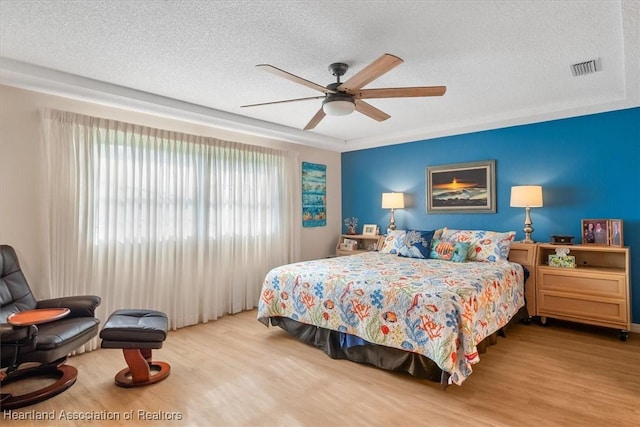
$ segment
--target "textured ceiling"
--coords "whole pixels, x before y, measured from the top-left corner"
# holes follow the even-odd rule
[[[624,108],[640,105],[640,1],[349,1],[20,1],[0,0],[0,77],[3,84],[40,90],[172,116],[254,134],[343,151]],[[313,90],[255,68],[256,64],[268,63],[324,86],[335,81],[327,68],[331,62],[345,62],[351,66],[344,80],[384,53],[400,56],[405,62],[373,82],[365,88],[447,85],[444,97],[369,100],[392,117],[380,123],[358,113],[343,117],[327,117],[312,131],[301,130],[320,107],[321,99],[241,109],[240,105],[319,95]],[[570,64],[598,58],[602,71],[574,78]]]

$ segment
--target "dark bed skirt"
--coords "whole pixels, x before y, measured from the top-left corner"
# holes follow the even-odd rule
[[[321,349],[330,357],[334,359],[345,359],[360,363],[373,365],[382,369],[408,373],[418,378],[425,379],[435,382],[439,382],[444,387],[448,386],[449,373],[443,371],[431,360],[420,354],[374,344],[359,345],[345,348],[340,345],[340,337],[341,333],[302,323],[283,317],[271,317],[270,321],[271,325],[279,327],[303,342]],[[483,340],[478,346],[479,353],[484,353],[489,345],[497,344],[497,335],[505,336],[505,327]],[[521,311],[511,320],[510,324],[527,316]]]

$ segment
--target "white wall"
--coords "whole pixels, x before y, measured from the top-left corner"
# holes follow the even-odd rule
[[[42,171],[43,152],[40,136],[39,108],[47,107],[135,123],[148,126],[245,143],[297,151],[301,161],[325,164],[327,168],[327,227],[301,228],[301,259],[306,260],[326,257],[334,252],[337,238],[341,230],[341,158],[340,153],[216,129],[201,125],[45,94],[0,85],[0,243],[13,245],[17,252],[22,266],[34,292],[38,296],[37,284],[43,273],[43,234],[47,232],[45,225],[44,187]]]

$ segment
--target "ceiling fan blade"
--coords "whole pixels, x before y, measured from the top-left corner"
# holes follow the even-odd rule
[[[326,115],[322,107],[321,107],[309,122],[303,129],[304,130],[310,130],[316,127],[317,125]]]
[[[356,106],[356,110],[361,113],[375,120],[379,121],[383,121],[391,117],[388,114],[359,99],[354,100]]]
[[[384,54],[351,77],[337,88],[340,91],[344,91],[352,94],[372,81],[381,76],[403,62],[402,58],[389,54]]]
[[[380,98],[418,97],[437,96],[441,96],[445,94],[446,90],[446,86],[433,86],[429,87],[414,87],[392,88],[366,89],[362,89],[357,91],[353,94],[355,98],[363,99]]]
[[[268,105],[293,102],[308,100],[312,100],[325,98],[324,94],[323,96],[319,96],[300,98],[292,99],[277,101],[261,103],[242,105],[241,108]]]
[[[319,91],[325,93],[335,93],[335,91],[328,89],[323,86],[307,80],[273,66],[268,64],[260,64],[256,66],[256,67],[294,82],[308,87]]]

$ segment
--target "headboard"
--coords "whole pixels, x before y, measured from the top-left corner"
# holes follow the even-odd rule
[[[513,262],[519,263],[528,269],[530,274],[525,284],[525,294],[527,310],[530,316],[534,316],[536,313],[536,257],[537,245],[514,242],[511,246],[508,259]]]

